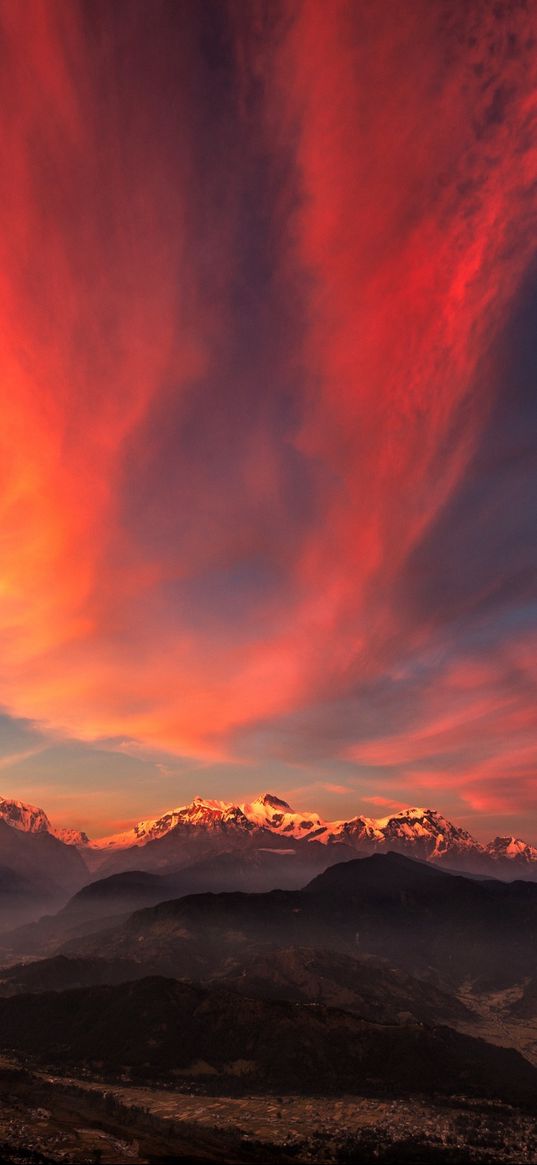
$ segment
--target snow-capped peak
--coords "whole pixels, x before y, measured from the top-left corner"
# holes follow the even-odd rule
[[[19,831],[51,834],[67,844],[104,851],[143,846],[176,830],[179,847],[185,830],[201,830],[225,838],[225,845],[233,847],[233,838],[249,834],[262,845],[262,834],[271,833],[292,841],[320,842],[327,845],[343,844],[353,848],[360,854],[396,850],[424,860],[441,861],[462,869],[497,869],[507,862],[517,866],[537,865],[537,848],[511,835],[497,837],[487,845],[481,845],[464,829],[452,823],[436,810],[425,807],[411,807],[377,819],[359,815],[346,820],[324,821],[317,812],[296,811],[282,798],[271,792],[262,792],[250,802],[233,802],[196,795],[192,801],[165,812],[156,818],[139,821],[126,831],[91,842],[85,833],[73,829],[55,828],[43,809],[13,798],[0,797],[0,819]]]
[[[273,793],[263,792],[249,802],[235,803],[195,796],[190,804],[169,811],[159,818],[138,823],[126,833],[99,840],[95,845],[102,849],[114,849],[132,845],[143,845],[168,833],[177,826],[198,826],[208,829],[220,829],[229,826],[250,830],[261,829],[295,840],[318,841],[325,844],[345,843],[366,852],[392,848],[414,853],[421,858],[440,859],[452,854],[483,851],[470,834],[452,824],[438,812],[429,808],[413,807],[379,819],[358,816],[349,820],[324,821],[316,812],[297,812],[284,800]]]
[[[84,831],[68,828],[52,827],[52,834],[68,845],[73,845],[83,847],[89,846],[91,843],[89,837]]]
[[[99,839],[93,843],[94,847],[101,849],[117,849],[135,845],[142,845],[161,838],[178,826],[199,826],[213,829],[239,822],[242,815],[239,806],[217,799],[209,799],[196,795],[191,802],[168,811],[157,818],[140,821],[127,831]],[[245,820],[241,823],[248,827],[248,822]]]
[[[259,795],[255,800],[255,801],[263,804],[272,806],[275,810],[282,810],[286,812],[292,812],[291,807],[286,801],[271,793],[267,792]]]
[[[476,840],[465,830],[453,824],[435,810],[428,808],[415,808],[399,811],[390,818],[378,820],[377,824],[388,842],[396,840],[418,845],[428,857],[442,857],[449,853],[460,852],[466,850],[479,850],[480,848]]]
[[[89,838],[84,832],[73,829],[56,828],[50,821],[45,811],[41,808],[19,800],[0,796],[0,818],[12,827],[21,832],[34,833],[48,833],[69,845],[84,846],[89,844]]]
[[[465,852],[478,853],[481,848],[472,836],[461,828],[454,825],[432,808],[412,807],[378,819],[359,816],[343,823],[331,823],[332,836],[338,833],[350,843],[370,851],[379,848],[388,849],[393,848],[414,854],[419,858],[440,859],[450,855],[460,855]]]
[[[159,818],[139,822],[126,832],[101,839],[94,843],[97,848],[116,849],[131,845],[140,845],[163,836],[177,826],[196,825],[211,829],[234,826],[248,830],[262,828],[293,838],[316,838],[327,841],[330,827],[315,813],[300,813],[293,811],[286,801],[270,793],[262,793],[251,802],[239,803],[203,798],[197,794],[190,803],[166,812]]]
[[[486,846],[486,852],[494,859],[506,858],[512,861],[526,862],[529,861],[537,861],[537,848],[522,840],[511,835],[505,836],[498,836]]]
[[[246,818],[252,825],[294,838],[326,839],[328,835],[327,823],[322,820],[317,813],[300,813],[293,810],[286,801],[270,793],[263,793],[252,801],[241,804],[239,808]]]
[[[379,828],[383,828],[391,822],[427,823],[430,828],[440,828],[451,825],[439,812],[431,808],[419,807],[409,807],[411,808],[401,810],[382,818],[377,819],[376,823]]]
[[[17,800],[0,796],[0,817],[8,824],[19,831],[36,833],[41,832],[53,832],[50,820],[42,808]]]

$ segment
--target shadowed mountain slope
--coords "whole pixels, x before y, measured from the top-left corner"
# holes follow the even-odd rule
[[[33,1055],[52,1065],[97,1064],[109,1071],[128,1066],[144,1078],[172,1073],[194,1079],[203,1065],[206,1082],[235,1091],[260,1087],[269,1090],[343,1090],[359,1094],[396,1089],[405,1093],[462,1091],[474,1095],[499,1096],[520,1101],[533,1100],[537,1089],[537,1072],[516,1052],[491,1046],[443,1027],[373,1025],[346,1013],[321,1007],[253,999],[154,977],[132,983],[0,1000],[1,1049]]]
[[[0,817],[0,928],[4,930],[37,915],[47,909],[56,907],[81,886],[87,877],[87,869],[78,851],[74,846],[66,844],[46,831],[25,832],[10,825]]]
[[[326,868],[330,857],[325,846],[297,842],[285,850],[277,840],[273,848],[244,850],[214,854],[173,873],[157,874],[142,870],[129,870],[95,879],[84,886],[54,915],[49,914],[0,937],[0,947],[10,954],[52,954],[65,942],[81,934],[98,931],[103,926],[108,927],[143,907],[201,892],[268,891],[275,887],[298,888],[319,871]],[[342,845],[340,852],[349,858],[353,854]]]
[[[71,989],[108,984],[116,984],[143,977],[148,973],[140,964],[123,960],[110,960],[105,958],[85,959],[71,959],[61,954],[52,958],[19,964],[0,970],[0,996],[7,998],[16,995],[52,991],[59,992]]]
[[[114,957],[148,960],[167,974],[203,978],[260,946],[311,947],[349,954],[367,954],[383,958],[415,975],[436,974],[438,981],[453,986],[470,977],[505,986],[526,976],[532,963],[537,937],[537,885],[526,882],[479,881],[445,873],[399,855],[388,854],[352,861],[330,868],[301,891],[276,891],[266,894],[201,894],[167,902],[139,912],[107,934],[107,950]],[[81,955],[99,954],[100,938],[92,936],[65,946],[65,953]]]
[[[370,1021],[393,1024],[423,1022],[432,1024],[465,1021],[474,1018],[460,1001],[429,982],[419,980],[376,959],[361,958],[308,948],[271,948],[252,952],[244,959],[237,958],[206,981],[204,985],[238,992],[251,997],[317,1004],[343,1009]],[[51,958],[18,964],[0,971],[0,996],[7,997],[32,992],[60,991],[80,987],[119,983],[142,978],[159,969],[135,960],[100,958],[80,958],[57,955]]]
[[[414,1021],[432,1024],[466,1021],[474,1018],[462,1002],[429,982],[415,978],[379,959],[364,957],[360,958],[325,950],[292,947],[288,948],[264,948],[214,977],[211,984],[233,989],[245,995],[270,999],[284,999],[292,1002],[318,1004],[351,1012],[371,1021],[392,1024]]]

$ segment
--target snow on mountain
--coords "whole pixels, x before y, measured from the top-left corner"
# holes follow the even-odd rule
[[[262,830],[293,840],[317,841],[327,845],[343,843],[362,853],[397,850],[422,859],[450,864],[461,869],[490,871],[491,863],[506,870],[507,866],[533,866],[537,864],[537,848],[513,836],[497,837],[486,846],[481,845],[465,830],[449,821],[441,814],[430,808],[414,807],[377,819],[358,815],[347,820],[325,821],[315,812],[296,812],[286,801],[267,791],[248,802],[237,803],[197,796],[190,803],[170,810],[159,817],[140,821],[128,830],[92,842],[84,832],[54,827],[43,809],[15,799],[0,797],[0,818],[17,830],[34,833],[47,832],[68,844],[94,853],[121,850],[159,840],[178,827],[199,829],[206,833],[221,834],[223,830],[232,838],[236,829],[242,837],[246,831],[254,837]]]
[[[93,848],[114,850],[136,845],[143,845],[164,836],[178,825],[190,825],[213,829],[223,823],[241,825],[245,828],[252,828],[239,806],[219,800],[210,800],[196,796],[190,804],[170,810],[158,818],[140,821],[127,831],[99,839],[92,843]]]
[[[21,801],[0,796],[0,818],[14,828],[22,832],[33,833],[48,833],[69,845],[84,846],[89,844],[89,839],[84,832],[71,829],[55,828],[43,809]]]
[[[0,796],[0,817],[8,824],[20,831],[36,833],[43,832],[53,833],[50,821],[43,809],[17,800]]]
[[[412,808],[398,812],[394,816],[378,820],[376,824],[383,836],[388,847],[392,842],[397,841],[421,848],[428,848],[427,856],[431,858],[441,858],[448,854],[476,851],[481,851],[482,847],[467,831],[451,823],[439,813],[429,808]]]
[[[522,840],[513,836],[498,836],[485,847],[487,854],[495,860],[506,859],[519,864],[525,864],[529,862],[537,862],[537,848]]]
[[[91,844],[90,840],[87,834],[83,831],[68,828],[52,827],[51,830],[52,834],[67,845],[74,845],[78,847],[85,847]]]
[[[329,827],[326,822],[322,821],[317,813],[298,813],[292,810],[288,803],[269,793],[264,793],[255,798],[252,802],[241,804],[240,809],[249,822],[255,827],[268,829],[272,832],[295,838],[303,838],[327,841],[329,834]]]
[[[385,839],[378,820],[359,815],[349,820],[329,823],[329,838],[337,837],[351,845],[360,846],[365,846],[381,844]]]
[[[220,829],[226,825],[249,831],[266,830],[293,840],[317,841],[327,845],[343,843],[362,853],[396,850],[424,860],[450,863],[464,869],[485,870],[489,868],[491,858],[497,860],[514,858],[513,841],[496,854],[491,851],[498,841],[487,847],[482,846],[464,829],[455,825],[432,808],[414,807],[377,819],[359,815],[348,820],[325,821],[315,812],[296,812],[286,801],[271,793],[262,793],[251,801],[239,804],[197,797],[189,804],[172,810],[158,818],[140,822],[129,831],[91,843],[95,849],[115,850],[161,838],[177,826],[199,826],[205,830]],[[518,863],[532,863],[537,861],[537,850],[517,842]]]
[[[295,839],[317,840],[327,843],[335,838],[342,822],[327,823],[316,813],[296,813],[285,801],[271,793],[262,793],[250,802],[238,804],[196,796],[190,804],[171,810],[158,818],[139,822],[128,831],[97,840],[92,846],[102,849],[116,849],[131,845],[140,845],[164,836],[178,825],[193,825],[211,829],[227,824],[248,830],[263,829]]]

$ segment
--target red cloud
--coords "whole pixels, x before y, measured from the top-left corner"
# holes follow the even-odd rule
[[[90,739],[123,734],[185,754],[222,756],[245,727],[345,695],[356,680],[391,678],[430,641],[428,622],[407,627],[398,606],[400,572],[463,477],[493,401],[490,347],[534,254],[537,168],[534,16],[519,8],[504,22],[491,10],[451,12],[425,2],[391,8],[342,2],[290,4],[281,23],[267,18],[262,34],[241,5],[235,9],[235,106],[206,111],[195,70],[204,68],[197,35],[186,27],[160,76],[166,29],[152,52],[150,12],[125,45],[112,19],[96,49],[77,6],[36,3],[2,8],[6,48],[2,79],[3,209],[2,276],[2,661],[0,701],[13,712]],[[528,706],[494,683],[479,659],[445,674],[407,728],[355,744],[350,756],[367,765],[426,764],[433,751],[457,757],[484,733],[492,743],[530,730]],[[260,558],[274,570],[275,590],[232,627],[214,599],[214,621],[188,616],[172,588],[216,570],[232,572]],[[155,548],[124,505],[149,463],[156,509],[181,518]],[[189,418],[201,393],[211,436],[204,460],[189,452]],[[158,454],[172,414],[178,431],[175,474],[165,478]],[[250,177],[262,154],[275,189],[257,191]],[[241,213],[257,198],[266,200],[249,238]],[[250,286],[248,273],[262,229],[271,272],[259,260]],[[302,511],[296,500],[295,468],[310,475]],[[283,536],[294,505],[297,535]]]
[[[311,390],[300,436],[300,447],[329,465],[339,483],[321,528],[315,531],[301,559],[303,578],[313,586],[313,620],[330,623],[330,615],[347,605],[355,622],[355,650],[367,649],[372,639],[371,613],[376,588],[392,586],[402,564],[461,477],[490,403],[491,377],[477,374],[522,273],[531,259],[535,205],[531,193],[537,169],[537,150],[528,128],[535,128],[536,98],[522,58],[510,55],[509,37],[530,35],[531,23],[522,11],[514,29],[491,14],[477,26],[460,9],[447,28],[437,8],[426,3],[404,7],[394,22],[390,10],[366,5],[353,8],[337,2],[329,5],[300,5],[271,74],[280,98],[278,126],[295,135],[301,205],[293,222],[294,257],[309,277],[308,319],[302,356],[311,375]],[[397,623],[384,604],[379,615],[383,639]],[[503,118],[492,116],[491,101],[500,91],[508,96]]]

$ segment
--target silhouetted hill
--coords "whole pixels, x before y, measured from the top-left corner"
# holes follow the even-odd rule
[[[71,938],[100,930],[104,926],[112,926],[142,907],[176,896],[181,889],[175,881],[143,871],[127,871],[122,873],[90,882],[73,895],[56,914],[47,914],[33,922],[4,933],[0,938],[0,948],[14,954],[53,954],[60,946]]]
[[[0,866],[0,929],[8,929],[19,924],[28,918],[34,917],[41,911],[47,908],[51,898],[38,879],[24,876],[8,866]]]
[[[55,908],[80,886],[88,874],[82,859],[75,847],[67,845],[47,832],[30,833],[14,828],[0,818],[0,929],[5,930],[36,916],[46,909]]]
[[[319,1004],[348,1011],[370,1021],[393,1024],[414,1021],[432,1024],[466,1021],[475,1018],[457,998],[426,981],[417,979],[379,959],[365,957],[360,958],[331,951],[292,947],[288,948],[263,948],[215,977],[212,983],[236,990],[246,995],[270,999],[284,999],[294,1002]]]
[[[270,836],[271,845],[266,848],[253,847],[238,851],[227,851],[201,859],[177,872],[173,879],[183,895],[208,892],[268,892],[273,889],[301,889],[308,880],[324,870],[335,859],[339,862],[349,860],[355,856],[353,850],[343,845],[328,851],[326,846],[313,842],[301,842],[293,839],[285,845],[284,840]]]
[[[48,991],[58,991],[105,984],[116,984],[143,977],[148,974],[141,965],[128,960],[110,960],[105,958],[83,959],[71,959],[61,954],[49,959],[39,960],[29,963],[22,963],[0,970],[0,996],[5,997],[30,993],[40,993]]]
[[[107,1071],[129,1067],[145,1077],[170,1074],[212,1082],[219,1089],[248,1090],[255,1088],[274,1090],[372,1092],[456,1092],[533,1101],[537,1090],[537,1071],[514,1051],[491,1046],[443,1027],[373,1025],[346,1013],[321,1007],[253,999],[159,978],[150,978],[131,983],[0,1000],[1,1049],[33,1055],[50,1065],[93,1065]]]
[[[450,874],[399,855],[376,855],[334,866],[310,883],[304,891],[275,891],[265,894],[201,894],[173,900],[134,914],[122,925],[107,933],[107,948],[113,957],[148,959],[164,973],[199,978],[215,973],[229,960],[264,945],[283,947],[311,947],[349,954],[367,954],[387,959],[393,965],[422,976],[434,971],[439,981],[454,986],[469,977],[500,986],[521,981],[531,968],[537,936],[537,885],[527,882],[480,881]],[[87,955],[99,953],[100,939],[96,936],[66,945],[65,953]]]
[[[300,887],[315,871],[326,868],[326,847],[297,843],[287,851],[282,850],[280,840],[276,839],[275,848],[264,850],[251,849],[239,852],[225,852],[205,858],[172,874],[157,874],[142,870],[130,870],[95,879],[84,886],[54,916],[50,914],[0,937],[0,947],[14,957],[20,954],[53,954],[65,941],[87,932],[87,925],[92,933],[141,908],[183,896],[202,892],[265,891],[277,886],[284,888]]]
[[[96,903],[103,899],[109,902],[111,898],[129,899],[133,897],[142,897],[153,894],[166,880],[159,876],[147,872],[136,870],[131,870],[112,876],[94,879],[81,888],[70,900],[64,909],[64,913],[72,910],[79,906]]]
[[[4,961],[26,955],[53,956],[65,943],[90,940],[93,935],[99,935],[97,942],[97,954],[101,954],[104,933],[108,930],[115,931],[119,925],[127,920],[132,912],[129,908],[107,915],[104,901],[102,912],[81,910],[80,916],[77,912],[64,912],[63,908],[55,914],[45,914],[35,920],[5,931],[0,937],[0,948]]]
[[[56,894],[70,892],[81,885],[87,876],[87,869],[76,847],[66,844],[46,831],[35,833],[26,832],[13,828],[0,818],[0,846],[1,864],[25,878],[39,880],[44,893]]]
[[[371,1021],[395,1024],[415,1021],[433,1024],[466,1021],[474,1018],[460,1001],[430,983],[419,980],[377,959],[360,958],[307,948],[263,948],[243,959],[238,957],[206,982],[206,986],[219,987],[256,997],[326,1005],[349,1011]],[[91,958],[72,958],[59,954],[51,958],[18,964],[0,971],[0,996],[6,997],[31,992],[60,991],[79,987],[118,983],[145,977],[149,974],[148,964],[125,959]]]
[[[436,893],[441,885],[447,888],[452,885],[453,874],[423,861],[417,860],[395,852],[390,852],[383,854],[374,854],[362,859],[356,857],[348,863],[336,863],[316,876],[304,889],[312,893],[323,893],[366,894],[372,891],[385,891],[391,896],[396,896],[403,890],[418,890],[422,892],[427,887],[434,885]],[[474,881],[465,877],[464,881]]]

